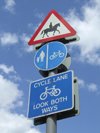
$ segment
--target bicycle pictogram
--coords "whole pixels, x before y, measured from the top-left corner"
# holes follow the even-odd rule
[[[45,87],[45,92],[41,93],[40,98],[41,100],[45,100],[47,98],[48,94],[51,96],[56,96],[60,95],[61,91],[59,88],[55,88],[56,85],[53,85],[52,88]]]
[[[53,55],[50,56],[49,59],[52,60],[58,56],[61,57],[65,56],[64,55],[64,53],[62,51],[61,53],[59,49],[58,52],[53,52]]]

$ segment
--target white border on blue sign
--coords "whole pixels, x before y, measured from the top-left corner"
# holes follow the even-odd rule
[[[66,57],[65,55],[65,57],[62,62],[58,65],[50,69],[44,70],[46,69],[41,69],[35,64],[35,60],[36,54],[39,52],[37,51],[34,57],[34,63],[36,67],[40,70],[47,71],[51,70],[57,67],[61,64],[62,64],[62,63]],[[66,54],[67,56],[68,51],[67,53],[67,48],[65,44],[61,43],[60,41],[59,44],[60,42],[63,46],[64,45],[64,46],[66,50]],[[44,46],[50,43],[53,43],[51,42],[47,43],[40,48],[39,50]],[[54,41],[54,42],[58,42],[58,41]]]
[[[31,82],[29,86],[29,93],[28,104],[27,115],[27,119],[29,119],[40,118],[41,117],[50,115],[55,114],[66,111],[73,109],[74,105],[74,71],[72,70],[64,72],[63,73],[54,75],[55,76],[58,75],[60,75],[71,71],[72,73],[72,107],[68,109],[62,110],[56,112],[50,113],[43,115],[38,116],[30,118],[28,118],[29,110],[30,99],[31,89],[31,84],[37,81],[39,81],[45,79],[47,79],[45,78],[44,78],[37,80]],[[52,76],[51,76],[47,77],[47,78],[51,77],[54,77]]]

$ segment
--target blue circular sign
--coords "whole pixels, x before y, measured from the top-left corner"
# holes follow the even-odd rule
[[[40,48],[36,54],[35,56],[35,60],[34,61],[37,68],[41,70],[50,70],[55,68],[61,64],[65,58],[67,54],[67,50],[66,46],[62,43],[58,42],[52,42],[48,43]]]

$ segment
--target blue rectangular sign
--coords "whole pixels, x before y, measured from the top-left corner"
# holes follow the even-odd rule
[[[53,114],[58,112],[62,112],[67,110],[71,110],[74,106],[74,101],[73,78],[73,71],[70,71],[66,72],[59,74],[46,78],[41,79],[36,81],[34,81],[31,83],[30,84],[29,93],[29,97],[28,108],[27,117],[30,119],[37,118],[39,117],[48,115]]]

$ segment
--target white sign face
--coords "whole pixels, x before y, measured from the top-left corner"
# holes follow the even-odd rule
[[[42,39],[44,39],[55,36],[62,35],[67,33],[71,33],[70,32],[63,24],[54,14],[52,14],[43,27],[38,34],[35,39],[35,41]]]

